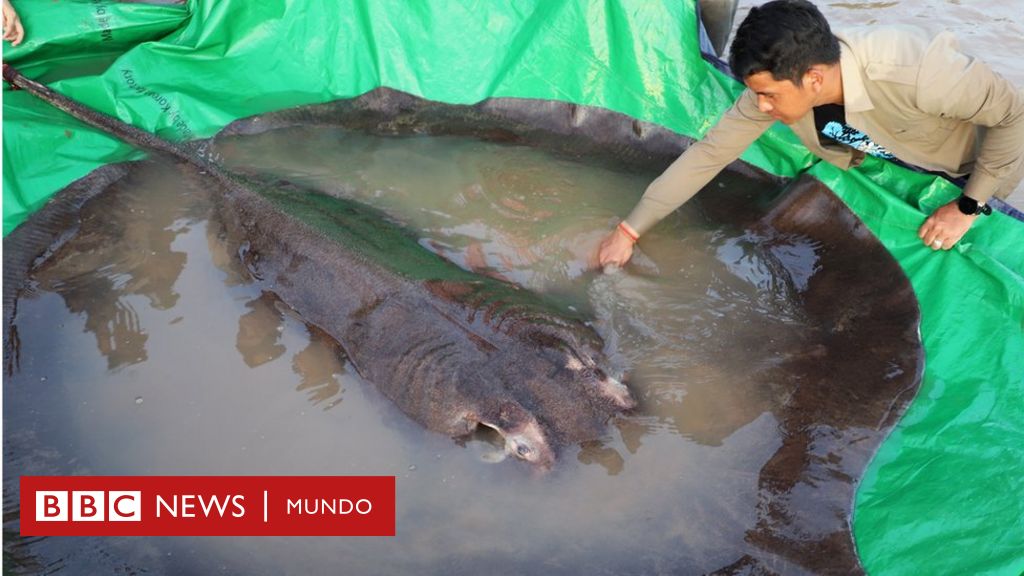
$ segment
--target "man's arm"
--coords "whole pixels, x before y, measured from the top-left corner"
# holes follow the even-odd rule
[[[774,118],[758,110],[756,94],[746,89],[736,102],[702,140],[693,144],[656,179],[649,185],[641,199],[620,226],[606,237],[599,248],[598,260],[601,265],[623,265],[630,259],[635,240],[688,200],[707,184],[726,166],[733,161],[774,122]]]
[[[918,82],[918,104],[922,111],[938,116],[966,121],[987,128],[981,142],[974,169],[962,193],[983,204],[1000,191],[1008,195],[1016,186],[1021,164],[1024,160],[1024,93],[993,71],[985,64],[960,52],[955,39],[949,33],[938,36],[929,48]],[[978,216],[962,215],[954,201],[937,209],[920,228],[919,235],[925,243],[935,248],[949,249],[962,238]]]

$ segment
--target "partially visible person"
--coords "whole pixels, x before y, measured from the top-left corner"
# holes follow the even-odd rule
[[[695,194],[777,120],[787,124],[813,154],[843,169],[861,164],[866,153],[941,173],[963,187],[962,197],[936,209],[918,229],[918,237],[933,250],[953,248],[980,215],[990,213],[989,199],[1009,197],[1024,175],[1024,93],[981,62],[962,53],[950,32],[933,37],[914,27],[878,27],[834,35],[822,13],[808,0],[776,0],[752,9],[739,28],[730,50],[730,67],[748,88],[702,140],[692,145],[650,185],[634,209],[601,243],[596,256],[601,265],[623,265],[629,260],[639,237]]]
[[[12,46],[16,46],[20,44],[24,38],[25,34],[23,26],[17,13],[13,6],[9,0],[3,0],[2,15],[3,40],[10,42]]]

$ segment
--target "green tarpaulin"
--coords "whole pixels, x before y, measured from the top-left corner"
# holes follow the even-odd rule
[[[154,6],[93,1],[22,0],[16,2],[29,35],[21,47],[4,46],[4,60],[64,93],[137,126],[177,140],[207,137],[232,120],[266,111],[354,96],[383,85],[448,103],[469,103],[493,96],[553,99],[605,107],[700,138],[743,87],[714,69],[700,57],[693,2],[513,0],[499,3],[462,0],[383,1],[195,0],[184,6]],[[915,232],[927,213],[959,194],[949,183],[873,160],[847,174],[811,157],[784,126],[775,126],[743,158],[776,174],[792,175],[806,169],[833,188],[879,237],[908,274],[921,302],[926,364],[922,390],[861,480],[854,513],[854,531],[859,554],[869,572],[879,574],[1021,574],[1024,570],[1024,247],[1024,224],[999,213],[979,220],[954,251],[936,253],[921,245]],[[105,163],[140,157],[140,153],[53,110],[22,92],[3,92],[3,214],[5,235],[62,187]]]

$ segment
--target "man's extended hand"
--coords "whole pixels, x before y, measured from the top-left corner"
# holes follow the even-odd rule
[[[601,243],[598,249],[597,259],[600,266],[604,267],[609,265],[622,266],[628,262],[632,255],[635,242],[631,237],[624,233],[621,229],[617,227],[608,234]]]
[[[925,244],[935,250],[943,249],[948,251],[957,243],[970,228],[977,216],[963,214],[959,209],[957,199],[938,208],[924,223],[919,230],[918,234]]]
[[[14,8],[8,0],[3,0],[2,15],[3,39],[11,42],[11,46],[17,46],[23,39],[25,34],[23,26],[17,13]]]

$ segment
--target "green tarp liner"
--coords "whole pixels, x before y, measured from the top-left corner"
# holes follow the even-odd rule
[[[102,1],[22,0],[16,3],[29,35],[17,49],[5,44],[4,59],[64,93],[133,124],[174,140],[208,137],[234,119],[277,109],[352,97],[382,85],[447,103],[472,103],[491,96],[554,99],[609,108],[699,139],[743,88],[700,56],[693,1],[512,0],[498,3],[463,0],[382,1],[194,0],[186,6],[153,6]],[[920,243],[915,232],[928,212],[959,194],[950,183],[872,159],[848,173],[813,158],[786,128],[776,124],[743,158],[773,173],[790,176],[806,169],[834,189],[882,241],[908,274],[920,300],[926,364],[922,390],[862,478],[852,519],[858,551],[867,570],[875,574],[1021,574],[1024,570],[1024,247],[1024,224],[1000,213],[981,218],[953,251],[935,253]],[[5,235],[56,191],[102,164],[142,155],[19,92],[3,92],[3,211]]]

